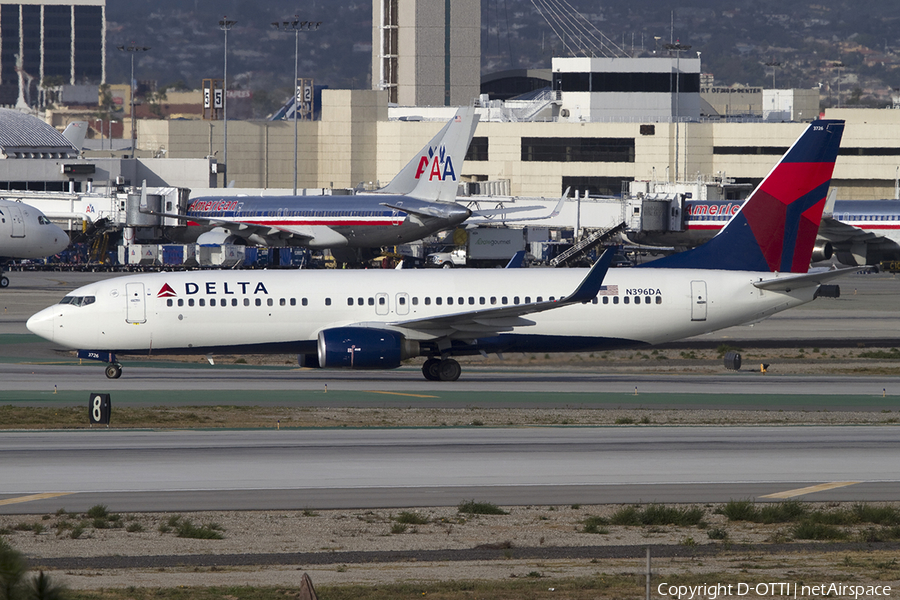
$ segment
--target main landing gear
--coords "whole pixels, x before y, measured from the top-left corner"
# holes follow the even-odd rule
[[[8,277],[3,273],[0,273],[0,288],[7,288],[9,285],[10,281]]]
[[[445,359],[441,359],[432,357],[427,359],[423,365],[422,370],[424,377],[430,381],[456,381],[459,377],[461,373],[461,367],[457,361],[449,358]]]

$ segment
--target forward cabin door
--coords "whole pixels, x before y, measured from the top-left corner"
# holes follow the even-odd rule
[[[126,283],[126,322],[131,323],[142,323],[146,322],[145,296],[143,283]]]
[[[691,281],[691,292],[692,296],[691,313],[691,321],[705,321],[707,318],[707,285],[705,281]]]
[[[25,236],[24,218],[20,207],[12,205],[8,205],[11,219],[11,237],[18,238],[26,237]]]

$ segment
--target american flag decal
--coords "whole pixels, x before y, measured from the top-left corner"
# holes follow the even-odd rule
[[[618,285],[610,285],[608,286],[601,286],[598,295],[603,296],[613,296],[618,295]]]

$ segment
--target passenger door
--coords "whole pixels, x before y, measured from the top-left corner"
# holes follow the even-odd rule
[[[707,286],[705,281],[691,281],[691,292],[692,296],[691,317],[691,321],[705,321],[707,318]]]
[[[145,296],[143,283],[126,283],[126,322],[131,323],[142,323],[146,322]]]

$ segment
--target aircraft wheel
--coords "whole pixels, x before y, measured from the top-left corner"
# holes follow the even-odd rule
[[[422,366],[422,371],[425,378],[430,381],[436,381],[440,380],[439,371],[440,359],[434,358],[428,358]]]
[[[461,372],[461,368],[458,362],[453,359],[444,359],[446,360],[441,360],[438,366],[438,374],[441,381],[456,381],[460,376]]]
[[[0,276],[0,288],[6,288],[8,287],[10,282],[7,276]]]
[[[121,376],[122,372],[122,367],[117,364],[109,364],[105,370],[106,377],[110,379],[117,379]]]

